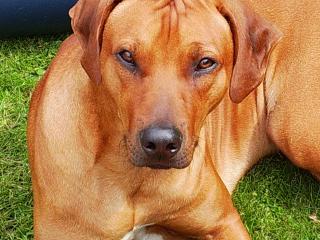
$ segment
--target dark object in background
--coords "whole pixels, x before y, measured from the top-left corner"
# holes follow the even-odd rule
[[[62,33],[71,31],[70,19],[68,13],[69,10],[78,0],[0,0],[0,38],[21,36],[26,35],[36,35],[45,34]]]

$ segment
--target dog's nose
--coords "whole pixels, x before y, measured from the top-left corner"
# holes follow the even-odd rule
[[[157,126],[153,127],[150,127],[143,130],[140,135],[140,139],[141,145],[144,151],[147,155],[153,159],[160,160],[168,160],[174,156],[178,153],[181,147],[182,141],[182,136],[181,132],[177,129],[173,127],[166,127]]]

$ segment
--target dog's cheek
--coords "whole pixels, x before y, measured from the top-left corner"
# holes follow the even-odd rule
[[[189,114],[189,132],[190,140],[195,140],[200,133],[200,131],[207,117],[220,103],[225,97],[228,97],[227,92],[229,86],[227,76],[224,71],[212,78],[207,80],[212,82],[211,84],[207,84],[197,88],[192,95],[192,109]]]
[[[114,60],[112,56],[104,56],[101,61],[102,83],[102,87],[106,95],[113,99],[114,106],[110,106],[117,112],[118,118],[122,125],[124,131],[128,131],[130,123],[130,117],[133,115],[134,103],[136,101],[135,96],[132,96],[132,92],[137,92],[132,84],[128,84],[130,80],[127,72],[121,69],[121,68]]]
[[[104,56],[101,60],[101,68],[102,80],[102,84],[100,84],[104,89],[110,95],[118,102],[120,101],[120,96],[119,92],[122,91],[121,76],[118,72],[116,64],[115,64],[111,58],[112,57],[107,57],[107,59],[106,60]]]
[[[219,105],[219,104],[226,95],[229,85],[229,80],[227,75],[225,71],[220,71],[215,77],[211,79],[212,83],[212,84],[203,95],[206,95],[199,101],[203,102],[201,104],[203,107],[204,105],[206,110],[205,113],[207,115]]]

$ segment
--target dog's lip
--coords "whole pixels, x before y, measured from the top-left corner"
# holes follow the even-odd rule
[[[174,168],[169,165],[161,163],[149,163],[151,164],[147,164],[146,167],[153,169],[167,169],[165,170],[169,169]]]
[[[144,166],[153,169],[157,169],[159,170],[164,169],[162,170],[175,169],[182,169],[187,168],[190,164],[190,162],[186,162],[182,164],[177,164],[174,162],[167,164],[169,163],[157,162],[148,163]]]

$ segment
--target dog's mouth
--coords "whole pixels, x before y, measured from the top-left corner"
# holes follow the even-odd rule
[[[146,167],[152,169],[159,170],[178,169],[183,169],[189,166],[191,161],[191,158],[190,160],[185,157],[183,157],[171,159],[168,161],[158,162],[146,157],[141,162],[141,159],[133,157],[132,159],[131,157],[131,161],[135,167]]]
[[[161,170],[159,169],[165,170],[173,168],[169,165],[168,165],[161,163],[151,163],[153,164],[149,164],[149,165],[145,167],[148,167],[152,169],[157,169]]]

